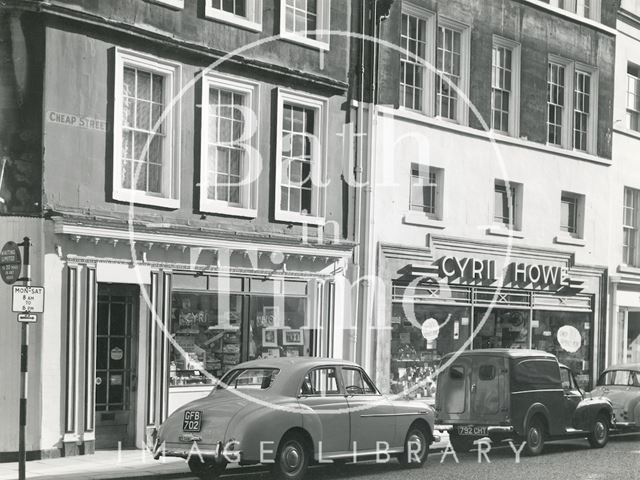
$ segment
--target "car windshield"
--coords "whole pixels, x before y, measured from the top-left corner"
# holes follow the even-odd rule
[[[218,382],[217,389],[254,389],[263,390],[269,388],[273,383],[280,369],[272,368],[247,368],[245,369],[238,369],[232,370],[225,374],[222,379]]]
[[[597,384],[599,386],[640,386],[640,372],[624,370],[611,370],[603,373],[600,377]]]

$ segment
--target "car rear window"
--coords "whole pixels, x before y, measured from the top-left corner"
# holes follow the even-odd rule
[[[540,360],[530,359],[526,360],[517,361],[512,369],[512,390],[517,391],[540,389],[557,389],[561,388],[561,384],[559,366],[557,362],[553,360]]]
[[[597,383],[600,386],[640,386],[640,372],[635,372],[624,370],[614,370],[605,372],[601,375]]]
[[[272,368],[248,368],[246,369],[236,369],[229,372],[219,381],[217,389],[258,389],[263,390],[269,388],[273,383],[280,369]]]

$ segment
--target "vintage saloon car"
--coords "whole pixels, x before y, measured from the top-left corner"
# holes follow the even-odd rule
[[[625,364],[615,365],[608,368],[601,374],[596,386],[590,393],[591,396],[597,397],[601,396],[609,398],[611,400],[615,416],[616,424],[616,429],[640,429],[640,364]]]
[[[519,443],[526,440],[523,454],[537,455],[542,452],[546,440],[565,438],[571,436],[586,437],[593,448],[603,448],[608,441],[610,428],[613,420],[611,403],[608,399],[595,396],[587,398],[578,386],[572,373],[566,366],[560,364],[554,355],[542,351],[511,349],[486,349],[450,354],[442,359],[436,394],[436,429],[449,430],[451,444],[456,451],[464,451],[472,448],[474,440],[487,436],[493,441],[512,439]]]
[[[419,401],[396,401],[381,395],[367,375],[357,364],[339,360],[318,358],[277,358],[250,361],[239,365],[225,374],[211,394],[180,408],[167,418],[156,434],[156,459],[163,455],[187,458],[192,472],[201,478],[216,478],[231,461],[241,464],[271,463],[274,477],[281,479],[301,479],[310,463],[331,460],[339,462],[380,454],[383,460],[386,452],[407,466],[420,466],[425,462],[430,445],[437,437],[433,436],[434,413],[431,407]]]

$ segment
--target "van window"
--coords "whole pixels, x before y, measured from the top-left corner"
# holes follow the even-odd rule
[[[444,409],[445,413],[458,414],[465,412],[466,400],[466,371],[464,366],[460,365],[454,365],[448,368],[449,371],[447,375],[442,375],[443,379],[442,384],[442,392],[444,399]]]
[[[549,360],[543,359],[532,359],[528,360],[514,361],[515,364],[512,369],[512,390],[517,391],[543,389],[557,389],[561,388],[560,371],[557,361],[550,359]]]
[[[463,366],[455,365],[450,367],[450,371],[449,372],[451,379],[458,380],[463,380],[464,378],[464,370],[465,370]]]
[[[496,374],[496,369],[494,365],[481,365],[479,368],[479,379],[482,381],[490,381],[494,379]]]

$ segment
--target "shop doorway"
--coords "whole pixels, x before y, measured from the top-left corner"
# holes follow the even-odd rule
[[[135,285],[99,284],[96,331],[96,362],[95,383],[96,413],[96,449],[108,449],[122,447],[133,447],[135,443],[135,411],[137,384],[137,354],[138,308],[139,288]]]

